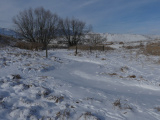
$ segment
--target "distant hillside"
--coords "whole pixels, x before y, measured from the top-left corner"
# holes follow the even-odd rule
[[[18,34],[13,30],[5,28],[0,28],[0,35],[11,36],[17,38],[18,36]]]
[[[131,34],[113,34],[105,33],[100,35],[104,38],[107,38],[107,41],[110,42],[129,42],[144,41],[148,41],[158,39],[160,39],[160,35],[145,35]]]

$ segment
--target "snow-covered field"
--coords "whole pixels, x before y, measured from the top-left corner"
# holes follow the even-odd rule
[[[120,49],[112,51],[95,51],[91,53],[88,51],[81,51],[76,57],[73,50],[49,50],[49,58],[45,59],[45,51],[33,51],[21,50],[17,48],[6,47],[0,49],[0,120],[74,120],[160,120],[160,78],[159,74],[160,70],[160,65],[159,63],[160,57],[150,56],[146,56],[141,54],[137,54],[136,50],[128,50]]]

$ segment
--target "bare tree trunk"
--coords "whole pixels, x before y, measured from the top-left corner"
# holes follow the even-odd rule
[[[76,56],[77,54],[77,43],[76,45]]]
[[[48,58],[48,45],[46,45],[45,49],[46,47],[46,58]]]
[[[91,46],[89,47],[90,49],[90,53],[91,51]]]

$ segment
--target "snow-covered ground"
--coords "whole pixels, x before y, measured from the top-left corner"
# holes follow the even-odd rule
[[[146,56],[141,54],[137,54],[136,50],[126,50],[122,49],[111,51],[102,52],[100,51],[95,51],[91,53],[88,51],[81,51],[76,57],[73,50],[49,50],[49,58],[45,59],[45,51],[33,51],[21,50],[17,48],[6,47],[0,49],[0,120],[67,120],[160,120],[160,75],[159,77],[160,68],[159,61],[160,57],[150,56]]]

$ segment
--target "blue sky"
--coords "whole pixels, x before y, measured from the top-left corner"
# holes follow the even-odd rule
[[[56,13],[61,17],[74,17],[84,21],[88,24],[91,24],[93,27],[93,31],[95,32],[104,33],[108,32],[109,33],[121,33],[142,34],[160,34],[160,0],[0,0],[0,27],[9,28],[14,28],[12,21],[13,16],[17,15],[19,12],[29,8],[30,7],[34,8],[42,6],[47,9],[48,9],[54,13]]]

